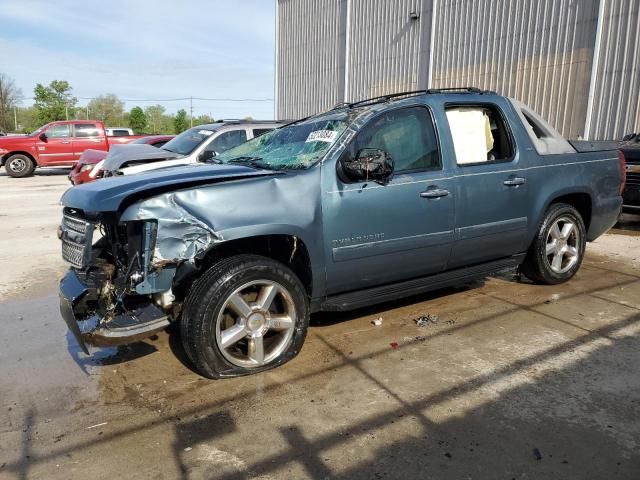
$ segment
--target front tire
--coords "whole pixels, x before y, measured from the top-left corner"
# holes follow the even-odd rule
[[[14,178],[23,178],[31,175],[35,169],[36,166],[34,160],[27,156],[22,154],[14,154],[7,159],[5,163],[5,169],[8,175]]]
[[[574,207],[567,204],[560,203],[551,205],[541,225],[522,266],[522,272],[533,281],[544,284],[559,284],[567,281],[573,277],[580,267],[583,260],[586,244],[586,229],[582,217]]]
[[[195,282],[186,298],[181,320],[181,332],[183,345],[188,356],[198,372],[209,378],[231,377],[255,373],[279,366],[298,355],[306,336],[310,315],[307,295],[298,277],[286,266],[269,258],[255,255],[238,255],[224,260],[213,266],[199,279]]]

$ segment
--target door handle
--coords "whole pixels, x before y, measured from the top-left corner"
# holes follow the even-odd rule
[[[509,186],[509,187],[522,185],[526,183],[526,179],[519,177],[515,177],[504,181],[503,183],[505,186]]]
[[[432,198],[437,198],[444,197],[448,196],[450,192],[445,189],[436,188],[432,189],[429,189],[425,191],[420,193],[420,197],[429,199]]]

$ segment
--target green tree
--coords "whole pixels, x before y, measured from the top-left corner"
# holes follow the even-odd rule
[[[137,107],[132,108],[129,114],[128,118],[129,126],[137,133],[143,132],[147,125],[147,117],[142,109],[138,105]]]
[[[208,115],[204,114],[193,118],[193,126],[195,126],[212,123],[214,122],[214,119]]]
[[[147,118],[147,128],[146,133],[166,133],[162,128],[162,117],[164,116],[165,108],[161,105],[153,105],[145,108],[144,112]]]
[[[12,131],[17,128],[14,122],[14,113],[22,97],[22,93],[20,89],[16,87],[14,82],[15,81],[0,71],[0,131]]]
[[[37,129],[41,124],[38,118],[38,110],[33,106],[28,107],[22,107],[17,108],[16,114],[18,126],[18,132],[23,133],[29,133]]]
[[[175,133],[177,134],[181,133],[187,129],[189,125],[188,126],[187,114],[184,109],[179,109],[174,118],[174,125]]]
[[[97,97],[91,100],[87,106],[90,118],[102,121],[108,127],[113,127],[122,126],[124,115],[124,103],[114,94],[105,94]]]
[[[34,89],[35,108],[38,110],[38,119],[41,124],[45,124],[52,121],[69,119],[74,117],[77,100],[72,94],[72,88],[67,81],[54,80],[47,86],[38,83]]]

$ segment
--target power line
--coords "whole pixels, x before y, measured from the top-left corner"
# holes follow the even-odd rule
[[[165,102],[193,100],[221,102],[273,102],[274,98],[216,98],[194,97],[155,99],[141,99],[119,98],[118,96],[118,100],[126,102]],[[80,100],[93,100],[101,97],[74,97]],[[35,100],[35,97],[21,97],[22,100]]]

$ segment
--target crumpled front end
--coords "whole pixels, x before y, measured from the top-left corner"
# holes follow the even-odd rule
[[[175,309],[172,287],[176,264],[169,261],[153,263],[157,239],[157,222],[152,220],[122,222],[113,214],[103,214],[88,218],[80,211],[66,208],[59,231],[63,259],[72,266],[60,283],[60,309],[62,316],[83,350],[88,353],[87,344],[99,346],[125,344],[143,339],[165,328],[174,317]]]

